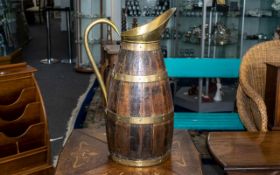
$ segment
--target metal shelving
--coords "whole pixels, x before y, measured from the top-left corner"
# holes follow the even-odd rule
[[[85,28],[93,21],[99,18],[104,16],[103,13],[103,0],[94,1],[88,0],[76,0],[74,6],[75,28],[75,36],[76,56],[77,54],[76,63],[76,71],[81,72],[93,72],[92,68],[89,63],[89,61],[86,54],[83,42],[84,41],[83,37]],[[98,60],[100,60],[101,54],[101,45],[102,37],[101,32],[103,27],[101,24],[100,27],[96,27],[89,35],[89,39],[91,42],[90,46],[92,51],[97,59]]]

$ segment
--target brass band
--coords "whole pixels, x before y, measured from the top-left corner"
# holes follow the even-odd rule
[[[159,81],[164,80],[168,78],[167,73],[164,71],[161,72],[157,74],[142,76],[131,75],[125,74],[116,73],[112,73],[112,78],[116,80],[124,81],[129,82],[141,83],[141,82],[145,83]]]
[[[162,47],[160,47],[160,43],[159,42],[145,43],[136,43],[122,42],[121,45],[121,49],[125,50],[136,51],[151,51],[158,50]]]
[[[153,158],[155,159],[141,160],[132,160],[119,158],[113,155],[111,155],[112,160],[114,160],[114,161],[123,165],[138,167],[142,167],[153,166],[161,163],[168,159],[170,156],[170,151],[169,151],[164,155],[159,157]]]
[[[144,117],[137,117],[121,116],[115,113],[110,110],[107,109],[107,117],[115,121],[117,121],[132,124],[154,124],[167,121],[173,119],[174,113],[172,112],[169,113],[164,115]]]

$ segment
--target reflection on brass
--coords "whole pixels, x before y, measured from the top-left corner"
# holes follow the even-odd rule
[[[122,42],[121,45],[121,49],[125,50],[136,51],[151,51],[158,50],[162,47],[160,47],[160,43],[158,42],[148,43],[144,44],[138,43],[134,43]]]
[[[156,158],[145,160],[134,160],[122,159],[113,155],[111,155],[111,158],[115,161],[121,164],[131,166],[138,167],[142,167],[153,166],[161,163],[168,159],[170,156],[170,151],[169,151],[164,155]]]
[[[150,22],[144,25],[134,28],[131,29],[122,33],[121,38],[122,36],[122,41],[128,42],[139,43],[146,43],[157,42],[160,40],[162,32],[164,31],[167,24],[170,18],[176,10],[176,8],[171,8]]]
[[[93,22],[86,28],[84,36],[84,43],[87,55],[88,55],[89,59],[95,73],[98,80],[99,81],[102,92],[103,93],[106,104],[107,106],[107,94],[105,84],[101,75],[99,71],[94,58],[91,52],[89,47],[88,36],[91,29],[96,25],[102,23],[104,23],[110,25],[120,36],[120,34],[115,24],[111,21],[105,18],[101,18]]]
[[[118,122],[122,122],[132,124],[154,124],[167,121],[170,120],[172,120],[174,113],[172,112],[164,115],[154,116],[150,116],[142,117],[144,116],[139,117],[121,116],[109,110],[107,110],[107,117],[113,120]]]
[[[158,73],[158,74],[142,76],[131,75],[118,73],[112,73],[112,78],[116,80],[124,81],[128,82],[143,83],[153,82],[157,81],[166,80],[168,77],[166,72],[165,71]]]

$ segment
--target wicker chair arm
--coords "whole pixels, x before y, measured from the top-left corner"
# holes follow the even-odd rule
[[[251,110],[247,106],[249,99],[249,98],[244,92],[241,87],[242,86],[238,86],[237,91],[236,98],[236,102],[237,108],[240,118],[240,119],[245,127],[249,132],[257,132],[258,130],[255,123]]]
[[[261,126],[260,130],[263,132],[267,132],[267,111],[266,106],[263,99],[260,94],[255,91],[250,85],[246,79],[242,78],[242,75],[240,75],[240,85],[244,93],[256,104],[261,117]]]

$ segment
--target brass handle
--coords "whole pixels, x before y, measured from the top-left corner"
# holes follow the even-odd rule
[[[84,38],[84,43],[87,55],[88,55],[89,59],[90,62],[92,66],[98,80],[100,84],[101,88],[103,94],[105,99],[106,105],[107,107],[107,96],[106,87],[99,70],[97,66],[94,58],[90,50],[88,42],[88,35],[91,29],[96,25],[102,23],[104,23],[111,26],[118,34],[120,37],[120,34],[115,24],[111,21],[105,18],[102,18],[95,21],[94,21],[90,24],[88,26],[85,31]]]

